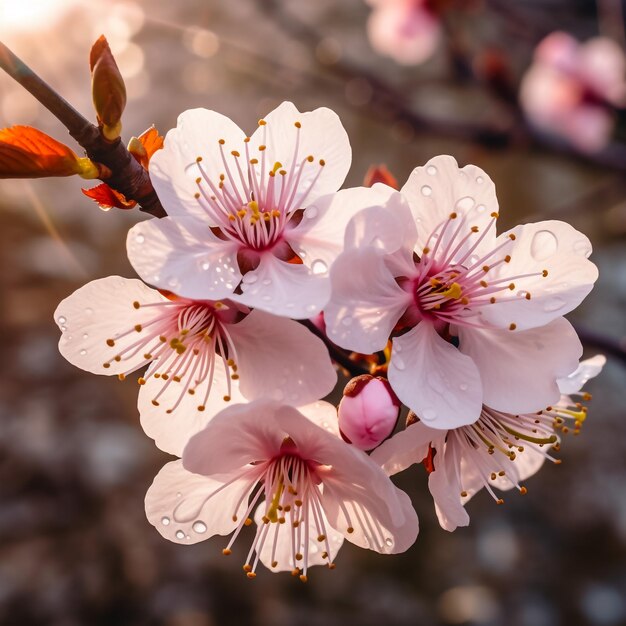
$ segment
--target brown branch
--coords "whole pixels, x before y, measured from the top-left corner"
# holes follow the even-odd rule
[[[164,217],[166,213],[155,192],[147,172],[130,154],[119,138],[113,141],[109,141],[103,137],[98,127],[91,123],[45,82],[4,44],[0,40],[0,67],[28,91],[66,127],[70,134],[85,151],[90,159],[107,167],[111,171],[111,175],[104,182],[127,198],[136,201],[142,210],[156,217]]]

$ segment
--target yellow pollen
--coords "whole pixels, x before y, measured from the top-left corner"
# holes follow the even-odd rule
[[[252,210],[253,213],[258,213],[259,211],[258,202],[254,200],[253,200],[248,203],[248,207]]]
[[[265,151],[266,149],[266,145],[260,145],[258,148],[259,151]]]
[[[459,299],[462,295],[462,288],[458,283],[454,282],[449,287],[446,291],[444,291],[442,295],[447,298],[455,299]]]
[[[232,222],[236,221],[236,217],[234,215],[230,214],[228,216],[229,221],[234,221]]]
[[[145,385],[146,383],[146,382],[145,378],[141,377],[137,379],[137,381],[139,385]]]
[[[247,213],[248,212],[244,209],[239,209],[241,210],[237,211],[237,215],[241,218],[245,217]]]
[[[283,167],[281,163],[277,161],[274,165],[272,171],[274,174]]]
[[[244,139],[244,143],[249,143],[251,138],[249,137],[245,137]]]
[[[251,159],[250,160],[250,164],[254,165],[258,164],[258,159],[254,158],[253,158]]]
[[[202,182],[202,178],[201,177],[197,177],[195,180],[196,183],[199,184]]]
[[[260,126],[264,126],[266,125],[266,121],[264,119],[260,119],[258,122],[259,127]]]
[[[497,219],[499,217],[499,213],[497,212],[492,212],[491,215],[492,218]]]
[[[119,375],[118,373],[118,378],[120,381],[124,381],[126,377],[125,374],[121,373]]]
[[[252,523],[252,519],[248,517],[245,521],[244,524],[246,526],[250,526]]]
[[[251,571],[250,572],[246,572],[248,573],[246,574],[249,579],[253,579],[256,578],[256,573]]]
[[[278,218],[281,216],[281,212],[278,210],[273,210],[271,214],[272,214],[273,217]]]

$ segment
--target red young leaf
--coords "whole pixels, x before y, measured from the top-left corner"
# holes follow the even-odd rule
[[[163,147],[164,137],[160,135],[157,129],[153,125],[138,137],[132,137],[128,145],[128,149],[136,160],[141,164],[144,169],[148,170],[149,161],[155,152]]]
[[[370,187],[377,183],[383,183],[395,189],[399,188],[397,180],[384,164],[378,165],[371,165],[367,172],[364,179],[364,184],[366,187]]]
[[[103,183],[91,189],[82,189],[82,193],[99,204],[101,208],[107,210],[112,208],[127,209],[133,208],[136,204],[136,202],[132,200],[127,200],[124,195],[116,191],[107,184]]]

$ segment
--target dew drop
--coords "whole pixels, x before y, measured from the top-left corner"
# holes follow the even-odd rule
[[[315,304],[310,304],[306,306],[306,311],[310,313],[312,313],[318,310],[318,306]]]
[[[144,243],[145,242],[145,238],[143,234],[137,234],[135,237],[135,241],[140,244]]]
[[[341,321],[342,325],[346,326],[346,327],[351,325],[353,321],[353,318],[350,316],[345,316]]]
[[[405,366],[405,364],[402,358],[398,357],[397,355],[393,355],[392,357],[392,361],[395,368],[399,370],[404,370]]]
[[[83,349],[80,351],[80,355],[83,356],[85,356],[87,354],[87,350]]]
[[[263,285],[266,286],[270,285],[272,283],[271,279],[267,278],[265,279],[263,279],[262,282]]]
[[[432,165],[431,165],[427,167],[426,171],[428,175],[433,176],[437,175],[438,171],[436,167]]]
[[[228,282],[224,284],[225,288],[230,290],[234,289],[234,287],[233,283],[229,282]]]
[[[558,296],[555,296],[550,298],[545,302],[544,307],[544,311],[549,312],[554,312],[559,310],[566,305],[566,301],[562,298]]]
[[[476,207],[476,212],[481,213],[482,213],[486,210],[486,206],[482,204],[481,204]]]
[[[318,259],[313,262],[311,267],[313,274],[318,275],[322,275],[327,273],[328,267],[325,261]]]
[[[178,286],[179,283],[177,278],[175,277],[170,277],[167,282],[168,286],[173,288]]]
[[[67,326],[61,326],[61,330],[64,332],[67,331]],[[71,339],[71,337],[68,337],[68,339]]]
[[[161,519],[161,523],[165,526],[167,526],[170,524],[170,520],[169,517],[164,517]]]
[[[483,184],[484,180],[485,179],[481,176],[479,176],[476,178],[476,182],[479,184]]]
[[[461,383],[459,387],[461,391],[466,391],[468,389],[468,385],[465,383]]]
[[[422,415],[421,416],[423,420],[427,421],[431,421],[435,419],[437,415],[436,411],[433,409],[425,409]]]
[[[88,339],[89,336],[88,333],[83,333],[82,337],[84,340]]]
[[[177,492],[176,495],[177,499],[178,498],[182,497],[182,493],[181,492]]]
[[[526,290],[520,290],[517,292],[517,296],[521,298],[526,298],[528,293],[528,291]]]
[[[261,300],[265,302],[268,302],[272,300],[272,296],[268,294],[266,294],[262,296]]]
[[[181,540],[185,538],[185,533],[181,530],[177,530],[179,531],[176,531],[175,535],[177,539]]]
[[[539,230],[533,237],[530,248],[531,256],[537,261],[542,261],[552,256],[557,252],[558,246],[558,239],[551,231],[545,230]]]
[[[312,219],[316,218],[319,212],[317,207],[315,206],[310,206],[305,210],[304,215],[307,219]]]
[[[258,277],[255,273],[249,272],[243,276],[242,281],[243,283],[247,284],[251,284],[255,283],[258,279]]]
[[[391,547],[393,544],[393,540],[390,538],[386,538],[385,540],[385,544],[389,547]]]
[[[88,307],[85,309],[85,313],[89,315],[93,314],[94,310],[92,308]]]
[[[67,321],[66,317],[62,316],[60,316],[57,321],[58,321],[59,324],[65,324]]]
[[[201,269],[205,271],[209,270],[210,266],[210,263],[205,261],[201,265]],[[218,267],[217,269],[219,269]]]
[[[207,531],[207,527],[205,523],[199,520],[195,522],[194,522],[192,526],[192,529],[197,533],[201,534],[206,532]]]
[[[475,202],[472,197],[467,196],[458,200],[455,206],[458,210],[464,211],[468,211],[474,206]]]
[[[421,191],[422,195],[427,196],[427,197],[432,195],[432,189],[430,186],[426,185],[425,185],[421,187]]]

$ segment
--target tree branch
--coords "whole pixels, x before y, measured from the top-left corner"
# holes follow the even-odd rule
[[[111,176],[104,181],[111,187],[129,199],[136,201],[142,210],[156,217],[164,217],[166,213],[155,192],[147,172],[130,154],[119,138],[111,142],[103,137],[98,127],[91,123],[44,81],[3,43],[0,40],[0,68],[26,89],[62,123],[92,161],[102,164],[111,171]]]

